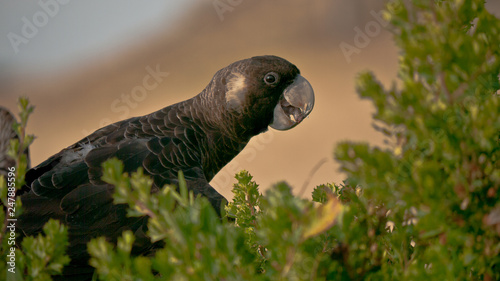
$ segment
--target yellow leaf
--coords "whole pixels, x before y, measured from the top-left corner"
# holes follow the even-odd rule
[[[396,156],[400,156],[402,153],[402,148],[401,146],[397,146],[394,150],[394,155]]]
[[[315,219],[312,221],[304,233],[302,238],[305,239],[315,236],[322,233],[332,227],[341,213],[343,209],[343,207],[339,200],[332,195],[329,195],[328,201],[325,203],[315,208],[315,209],[311,211],[316,213]]]

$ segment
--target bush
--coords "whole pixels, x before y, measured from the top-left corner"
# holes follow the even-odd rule
[[[390,89],[385,89],[371,73],[361,73],[357,80],[358,94],[373,101],[377,111],[374,117],[377,129],[387,136],[389,147],[380,148],[361,143],[343,142],[336,147],[334,156],[348,176],[343,184],[327,184],[317,187],[312,194],[312,201],[295,197],[286,183],[280,183],[262,195],[253,179],[245,170],[237,174],[233,201],[227,205],[224,219],[219,218],[206,199],[193,197],[187,190],[181,173],[179,190],[169,185],[156,194],[150,194],[151,182],[140,170],[130,175],[124,174],[122,163],[112,159],[104,165],[104,180],[117,186],[114,202],[129,204],[129,216],[149,216],[149,235],[153,241],[163,241],[164,246],[151,257],[135,257],[130,254],[134,235],[125,231],[115,246],[101,238],[91,241],[88,246],[98,279],[108,280],[500,280],[500,102],[498,93],[500,66],[500,21],[485,10],[483,0],[441,1],[415,0],[389,2],[391,9],[384,14],[391,24],[396,42],[401,49],[399,79]],[[66,229],[52,221],[46,228],[46,237],[37,237],[40,247],[25,248],[20,252],[18,266],[30,275],[25,280],[34,280],[33,269],[54,275],[67,260],[61,250],[66,240]],[[50,237],[56,235],[64,242],[55,247]],[[7,237],[3,237],[2,252],[8,251]],[[45,268],[35,259],[44,255]],[[4,263],[0,268],[2,274],[7,270]]]
[[[91,264],[96,267],[100,278],[107,280],[265,280],[298,280],[309,279],[316,274],[310,269],[329,257],[321,246],[328,240],[319,235],[330,227],[341,210],[341,206],[332,195],[323,206],[313,206],[312,202],[294,197],[288,185],[284,184],[278,185],[262,196],[248,173],[243,171],[236,176],[240,182],[234,186],[235,198],[226,208],[229,212],[227,216],[236,220],[236,224],[220,218],[206,199],[199,197],[195,198],[188,191],[180,174],[180,193],[173,187],[167,186],[157,194],[150,194],[151,181],[142,175],[142,171],[128,175],[122,173],[124,167],[118,160],[110,160],[105,165],[104,179],[118,187],[120,191],[114,195],[115,203],[125,203],[129,205],[129,216],[149,216],[148,228],[149,234],[153,241],[163,240],[165,246],[152,257],[132,257],[130,253],[134,235],[126,231],[119,241],[116,249],[103,238],[91,241],[89,245],[89,251],[92,257]]]
[[[362,144],[342,143],[336,148],[335,156],[349,176],[349,183],[363,187],[365,197],[388,210],[387,219],[393,222],[395,227],[391,234],[382,236],[386,259],[375,276],[393,276],[413,280],[500,280],[500,168],[500,102],[498,93],[500,66],[500,21],[485,10],[483,1],[413,1],[408,6],[397,2],[395,12],[387,15],[394,28],[396,42],[401,49],[399,78],[401,86],[385,90],[371,73],[362,73],[358,79],[358,91],[362,97],[372,100],[378,110],[374,116],[378,127],[392,143],[392,149],[381,149]]]

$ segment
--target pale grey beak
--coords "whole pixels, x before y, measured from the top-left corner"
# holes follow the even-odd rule
[[[313,108],[315,99],[313,90],[309,82],[301,75],[297,75],[297,76],[292,84],[286,88],[279,102],[274,109],[274,117],[270,126],[275,129],[280,130],[287,130],[292,128],[299,124],[303,119],[309,115]]]

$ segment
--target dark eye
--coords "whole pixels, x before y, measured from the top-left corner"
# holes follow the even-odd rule
[[[268,72],[264,77],[264,82],[269,85],[271,85],[276,84],[279,80],[279,75],[273,72]]]

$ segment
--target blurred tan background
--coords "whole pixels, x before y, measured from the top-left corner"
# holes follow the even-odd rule
[[[383,145],[383,137],[371,127],[373,108],[368,101],[360,100],[355,91],[354,78],[359,71],[371,69],[386,86],[392,83],[397,73],[397,50],[379,17],[384,0],[284,0],[146,1],[85,1],[51,0],[27,2],[0,0],[0,104],[17,112],[16,101],[19,96],[27,96],[36,107],[28,128],[37,138],[31,149],[32,163],[37,164],[104,125],[127,118],[146,114],[198,94],[210,80],[216,71],[237,60],[257,55],[271,54],[281,56],[296,64],[315,89],[316,105],[309,118],[296,128],[284,132],[272,130],[253,139],[244,151],[219,173],[212,183],[223,195],[230,198],[234,174],[241,169],[249,170],[263,190],[282,179],[288,181],[297,192],[307,197],[316,185],[328,182],[340,182],[344,177],[332,157],[335,144],[341,140],[366,141],[376,145]],[[490,1],[487,8],[499,15],[500,1]],[[151,77],[157,82],[146,90],[143,80]]]

